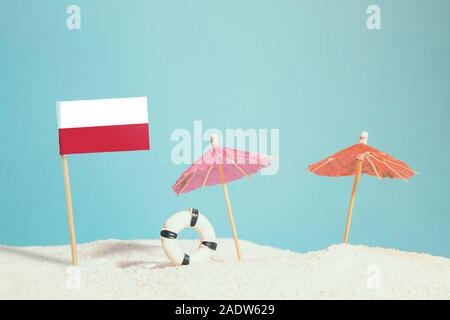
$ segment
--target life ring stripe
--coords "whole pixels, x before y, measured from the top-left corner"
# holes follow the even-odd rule
[[[189,265],[190,261],[190,256],[187,254],[185,254],[182,262],[182,265]]]
[[[193,208],[191,210],[191,218],[190,227],[194,227],[196,224],[198,220],[199,214],[197,209]]]
[[[172,239],[176,239],[177,237],[177,233],[167,230],[163,229],[164,230],[161,230],[160,236],[164,238]]]
[[[202,241],[201,244],[210,249],[215,251],[217,248],[217,244],[216,242],[208,241]]]

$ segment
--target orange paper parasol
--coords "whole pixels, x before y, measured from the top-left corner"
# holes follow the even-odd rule
[[[327,176],[334,177],[355,175],[354,181],[348,213],[346,227],[344,237],[344,242],[348,243],[348,236],[356,191],[361,174],[366,174],[380,178],[378,179],[389,178],[394,178],[401,179],[405,181],[417,173],[404,162],[396,159],[390,155],[367,145],[368,136],[368,132],[362,132],[358,143],[347,148],[321,161],[309,166],[307,171],[322,176]]]

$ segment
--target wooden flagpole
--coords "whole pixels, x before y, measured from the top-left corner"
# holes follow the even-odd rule
[[[61,155],[62,161],[65,189],[66,197],[66,201],[68,213],[68,218],[70,237],[72,263],[72,265],[76,266],[78,265],[77,248],[75,229],[74,222],[73,214],[72,199],[69,172],[67,156],[65,155]]]
[[[234,241],[237,253],[238,260],[241,260],[241,253],[240,248],[239,241],[236,228],[234,221],[228,190],[227,185],[225,181],[222,165],[223,164],[218,164],[218,169],[222,184],[224,194],[227,208],[230,222],[232,229]]]

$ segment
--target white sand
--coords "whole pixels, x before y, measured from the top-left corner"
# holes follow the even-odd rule
[[[68,289],[69,246],[49,247],[30,247],[24,248],[0,246],[0,299],[127,299],[131,298],[146,299],[343,299],[450,299],[450,259],[423,254],[401,252],[396,250],[349,245],[334,245],[324,250],[301,254],[241,241],[245,261],[239,263],[235,261],[232,241],[228,239],[218,239],[218,252],[208,261],[200,265],[175,267],[169,265],[162,251],[159,240],[126,241],[108,240],[79,245],[79,255],[81,266],[81,289],[74,289],[77,281],[69,281],[72,289]],[[193,248],[198,241],[179,241],[183,247]]]

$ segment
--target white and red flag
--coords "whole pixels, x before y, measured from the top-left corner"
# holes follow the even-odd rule
[[[134,98],[104,99],[96,100],[65,101],[57,102],[57,110],[59,135],[60,155],[83,153],[108,152],[120,151],[150,150],[147,97],[136,97]]]

